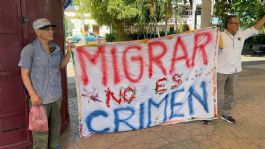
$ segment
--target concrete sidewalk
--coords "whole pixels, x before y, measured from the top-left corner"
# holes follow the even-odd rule
[[[135,131],[117,133],[103,134],[97,134],[85,139],[79,139],[78,128],[78,121],[77,104],[73,81],[74,80],[70,79],[69,90],[70,96],[69,94],[70,125],[62,135],[61,142],[66,149],[125,149],[174,149],[265,149],[265,118],[264,114],[265,100],[265,69],[252,67],[247,65],[240,74],[238,84],[236,103],[232,114],[237,120],[237,124],[229,124],[220,119],[214,121],[209,125],[203,125],[200,121],[162,126],[158,126],[146,129]],[[257,63],[258,66],[261,63]]]

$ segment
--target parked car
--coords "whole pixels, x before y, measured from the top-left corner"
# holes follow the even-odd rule
[[[77,35],[73,35],[75,36],[70,36],[66,38],[66,42],[69,43],[76,43],[80,42],[80,41],[82,37],[83,36]]]
[[[265,34],[257,34],[259,35],[255,35],[247,39],[246,38],[245,45],[248,45],[249,49],[251,49],[252,52],[254,52],[254,54],[265,54]]]
[[[66,39],[67,44],[68,43],[72,42],[73,43],[78,43],[82,41],[83,39],[86,43],[95,41],[99,39],[101,39],[105,38],[99,35],[97,35],[93,33],[89,33],[88,35],[77,35],[71,36]]]
[[[254,44],[252,47],[252,51],[253,49],[254,54],[265,54],[265,43],[263,44]]]
[[[102,36],[91,33],[88,34],[90,35],[85,36],[85,41],[88,42],[92,42],[97,40],[98,39],[103,39],[103,37]]]

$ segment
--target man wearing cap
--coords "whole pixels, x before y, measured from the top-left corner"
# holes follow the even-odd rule
[[[62,93],[60,69],[64,69],[68,62],[69,62],[71,50],[74,46],[71,44],[67,46],[67,52],[65,57],[57,44],[53,42],[53,27],[57,27],[45,18],[34,20],[33,24],[33,28],[37,36],[36,40],[24,47],[21,53],[21,57],[18,65],[21,67],[21,73],[23,82],[30,96],[31,105],[36,106],[42,104],[45,108],[49,126],[49,132],[32,132],[33,136],[33,149],[60,149],[59,141],[60,133],[61,120],[60,116],[61,96]]]

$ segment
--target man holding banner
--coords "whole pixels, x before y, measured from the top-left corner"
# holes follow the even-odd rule
[[[234,100],[234,96],[235,92],[236,84],[238,77],[238,73],[242,70],[241,63],[241,52],[243,48],[244,42],[246,39],[255,34],[258,34],[258,29],[264,25],[265,21],[265,16],[253,26],[250,28],[241,31],[239,28],[240,25],[238,17],[235,15],[231,15],[226,17],[225,22],[225,31],[221,32],[219,52],[218,51],[217,73],[218,71],[217,78],[217,83],[218,97],[220,97],[220,93],[224,90],[224,99],[218,100],[220,104],[219,105],[221,114],[221,118],[229,123],[236,123],[236,121],[231,115],[232,104]],[[208,124],[210,121],[204,121],[204,124]]]

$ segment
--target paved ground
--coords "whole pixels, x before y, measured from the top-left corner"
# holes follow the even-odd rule
[[[257,57],[243,56],[243,70],[240,74],[237,92],[237,99],[236,104],[232,113],[237,120],[237,124],[229,124],[220,119],[216,120],[210,125],[203,125],[200,121],[155,127],[137,131],[106,134],[97,134],[85,139],[79,139],[78,132],[78,121],[76,97],[74,81],[73,77],[73,72],[68,71],[69,76],[69,96],[70,124],[66,131],[62,134],[61,141],[65,148],[70,149],[152,149],[265,149],[265,118],[264,114],[265,98],[265,56]],[[68,70],[72,70],[71,66],[69,66]]]

